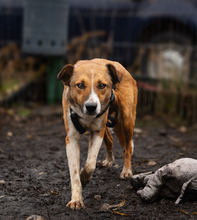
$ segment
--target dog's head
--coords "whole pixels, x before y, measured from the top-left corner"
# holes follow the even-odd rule
[[[113,87],[116,83],[120,82],[119,79],[116,68],[112,64],[102,65],[97,64],[90,61],[85,61],[78,65],[74,65],[69,64],[63,67],[58,76],[58,80],[62,80],[65,86],[68,86],[67,95],[67,99],[72,106],[78,109],[78,112],[88,115],[96,115],[100,113],[105,107],[109,101]]]

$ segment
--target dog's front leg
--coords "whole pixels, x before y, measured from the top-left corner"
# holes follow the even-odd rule
[[[103,129],[101,132],[91,132],[90,135],[89,146],[88,150],[88,154],[86,162],[83,168],[82,167],[80,178],[81,176],[81,182],[83,187],[87,185],[89,182],[91,178],[92,174],[94,171],[96,167],[96,163],[97,157],[99,151],[103,140],[104,133]]]
[[[68,202],[67,207],[68,207],[74,210],[74,209],[78,209],[77,210],[84,207],[83,199],[82,194],[82,187],[80,179],[80,148],[78,143],[78,139],[75,138],[77,137],[69,137],[68,139],[67,137],[67,142],[66,149],[68,161],[69,168],[71,181],[71,193],[72,195],[71,200],[72,201]]]

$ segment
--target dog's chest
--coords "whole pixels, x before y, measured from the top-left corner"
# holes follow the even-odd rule
[[[79,120],[82,125],[86,128],[87,128],[87,130],[93,131],[97,131],[101,130],[102,126],[102,122],[101,118],[91,118],[85,117],[87,118],[80,118]]]

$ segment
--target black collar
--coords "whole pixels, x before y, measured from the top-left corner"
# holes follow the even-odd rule
[[[111,104],[112,103],[115,101],[115,96],[113,92],[113,90],[112,90],[110,99],[107,105],[102,112],[97,115],[96,118],[97,118],[103,115],[107,110]]]
[[[86,132],[86,128],[81,125],[79,121],[80,116],[75,112],[74,112],[72,108],[70,106],[70,112],[71,120],[77,130],[80,134],[82,134]],[[104,114],[107,110],[111,104],[112,103],[113,103],[115,99],[115,94],[114,96],[113,90],[112,90],[110,99],[107,105],[102,112],[98,114],[95,118],[95,119],[98,118]],[[109,119],[106,125],[109,127],[114,127],[116,123],[116,122],[115,118],[114,118],[109,115],[108,114],[108,119]]]

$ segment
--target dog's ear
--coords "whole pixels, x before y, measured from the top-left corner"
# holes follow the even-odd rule
[[[112,82],[114,86],[116,83],[120,83],[120,79],[119,79],[117,71],[115,67],[113,66],[115,65],[109,64],[106,65],[108,69],[108,71],[112,79]]]
[[[58,74],[57,77],[58,80],[62,80],[65,85],[68,86],[70,81],[70,79],[73,74],[74,66],[70,64],[66,65],[65,65]]]

